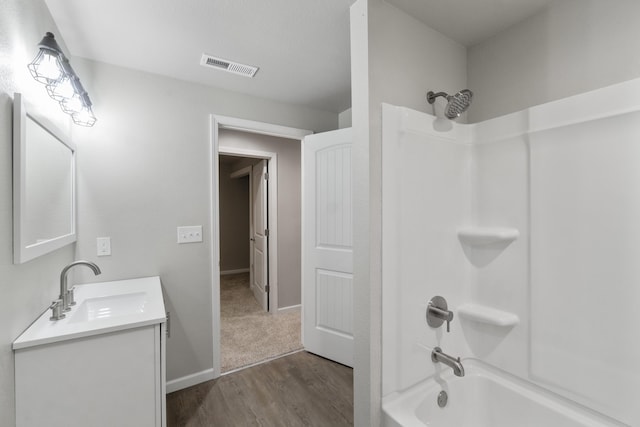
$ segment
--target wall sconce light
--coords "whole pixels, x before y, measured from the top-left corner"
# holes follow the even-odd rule
[[[58,102],[65,113],[70,114],[74,123],[83,126],[94,126],[96,119],[92,109],[92,104],[88,95],[75,72],[51,32],[47,32],[38,46],[40,50],[28,67],[35,80],[46,85],[47,92],[51,98]]]

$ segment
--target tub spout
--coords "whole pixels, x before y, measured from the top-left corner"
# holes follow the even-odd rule
[[[464,367],[461,363],[459,356],[457,359],[443,352],[440,347],[435,347],[431,354],[431,358],[434,363],[442,363],[452,368],[455,376],[462,377],[465,375]]]

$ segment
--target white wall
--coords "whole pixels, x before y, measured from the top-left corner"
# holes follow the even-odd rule
[[[167,343],[167,379],[172,380],[211,369],[213,357],[212,346],[211,269],[210,263],[211,243],[207,238],[210,221],[209,203],[210,113],[320,131],[337,127],[337,114],[291,106],[92,61],[76,59],[73,66],[83,78],[94,103],[98,121],[93,128],[74,128],[74,138],[78,146],[79,236],[77,247],[78,257],[95,260],[103,271],[100,281],[159,274],[164,287],[167,309],[171,312],[172,334]],[[176,227],[182,225],[203,225],[204,243],[176,245]],[[96,258],[96,237],[112,237],[112,256]],[[99,280],[83,270],[82,281]]]
[[[64,41],[59,38],[57,29],[43,1],[39,0],[2,0],[0,4],[0,290],[3,302],[0,314],[0,426],[9,427],[15,425],[13,362],[11,342],[41,314],[59,294],[59,275],[62,268],[73,260],[75,246],[71,245],[22,265],[12,265],[12,100],[14,91],[23,93],[26,99],[39,108],[37,114],[44,117],[69,137],[69,119],[47,95],[44,86],[33,80],[26,66],[36,56],[38,43],[48,30],[54,33],[60,45],[64,48]]]
[[[278,246],[277,250],[278,260],[278,309],[300,304],[301,300],[301,184],[301,141],[237,131],[222,129],[219,132],[219,146],[267,152],[273,152],[277,154],[278,172]]]
[[[381,383],[376,379],[377,365],[376,354],[370,354],[371,342],[375,346],[378,329],[372,326],[372,294],[368,285],[370,275],[369,232],[370,221],[369,202],[369,84],[369,47],[368,0],[357,0],[350,9],[351,88],[352,92],[353,164],[353,211],[354,217],[353,240],[354,244],[353,257],[354,269],[353,292],[354,369],[353,373],[354,399],[354,426],[379,426],[380,414],[379,406],[380,400],[375,391]]]
[[[477,122],[540,104],[635,78],[640,76],[640,28],[637,23],[640,12],[640,3],[634,0],[558,0],[551,3],[540,13],[504,31],[484,42],[468,49],[468,87],[474,91],[474,101],[468,113],[470,122]]]
[[[380,335],[381,329],[381,155],[382,147],[381,102],[407,106],[423,111],[433,111],[425,100],[426,92],[433,88],[448,91],[459,90],[466,85],[466,51],[464,47],[427,27],[412,17],[380,0],[359,0],[351,8],[352,96],[354,143],[354,216],[357,220],[354,229],[354,321],[355,349],[354,362],[355,424],[361,426],[379,425],[380,419],[381,359]]]

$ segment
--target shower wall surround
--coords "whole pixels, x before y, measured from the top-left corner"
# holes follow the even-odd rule
[[[457,358],[478,359],[627,425],[640,425],[640,409],[635,401],[640,394],[640,339],[640,220],[640,79],[567,98],[480,123],[467,125],[449,122],[402,107],[383,105],[383,396],[404,390],[437,372],[429,354],[436,345]],[[455,314],[450,333],[444,328],[432,329],[426,323],[425,314],[428,301],[437,294],[446,298]]]

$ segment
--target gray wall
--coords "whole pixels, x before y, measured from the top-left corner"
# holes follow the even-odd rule
[[[352,109],[350,108],[340,113],[338,118],[339,120],[339,129],[351,127],[352,125]]]
[[[381,379],[380,341],[381,327],[381,196],[381,152],[382,146],[381,103],[386,102],[432,113],[434,109],[425,102],[425,92],[432,88],[445,91],[458,90],[466,85],[466,49],[461,45],[432,30],[412,17],[380,0],[358,0],[351,9],[352,113],[354,135],[354,216],[357,220],[354,225],[354,331],[355,339],[354,367],[355,419],[357,426],[376,426],[380,421]]]
[[[233,270],[248,269],[250,265],[249,224],[250,219],[249,210],[249,176],[231,179],[230,174],[236,169],[232,164],[221,161],[219,177],[220,241],[220,272]]]
[[[15,425],[13,359],[11,342],[41,314],[59,294],[59,275],[62,268],[74,259],[74,244],[21,265],[13,265],[12,239],[12,100],[14,91],[23,93],[28,101],[38,107],[37,114],[44,116],[64,134],[69,135],[69,121],[66,115],[60,112],[58,105],[47,96],[44,87],[31,78],[26,65],[36,56],[38,43],[47,31],[53,31],[64,50],[64,41],[58,37],[57,29],[43,1],[39,0],[1,0],[0,5],[0,291],[3,303],[0,312],[0,427],[10,427]]]
[[[468,86],[475,92],[474,102],[468,113],[470,122],[476,122],[521,110],[525,108],[639,77],[640,73],[640,25],[640,3],[636,0],[560,0],[553,2],[540,13],[500,33],[494,37],[468,50]]]
[[[172,336],[168,343],[168,380],[210,369],[212,365],[210,243],[206,237],[202,244],[176,245],[176,226],[202,224],[207,234],[209,221],[209,117],[211,113],[319,131],[337,129],[338,114],[283,104],[75,58],[71,61],[94,101],[98,122],[94,128],[71,127],[68,117],[47,96],[43,86],[33,80],[25,67],[37,53],[37,45],[46,31],[54,32],[59,43],[65,46],[43,0],[1,0],[0,5],[0,181],[0,284],[5,303],[0,319],[0,427],[15,425],[12,341],[58,296],[59,270],[75,258],[87,258],[97,262],[104,269],[100,281],[159,274],[163,278],[168,309],[172,311]],[[11,186],[12,96],[15,91],[23,92],[28,100],[39,107],[38,113],[70,135],[78,147],[78,169],[79,239],[74,252],[74,244],[20,266],[12,265],[12,190]],[[111,236],[113,256],[97,258],[95,238],[101,236]],[[78,275],[78,282],[99,280],[83,272]]]
[[[165,300],[172,319],[172,334],[167,344],[167,379],[172,380],[211,369],[213,360],[212,335],[210,217],[210,113],[320,131],[337,128],[337,114],[291,106],[92,61],[75,59],[73,63],[92,97],[98,121],[93,128],[74,128],[74,138],[82,151],[78,157],[79,225],[78,256],[97,261],[103,272],[100,281],[152,275],[160,275],[165,291]],[[176,227],[181,225],[203,225],[204,242],[192,244],[176,245]],[[112,256],[96,258],[96,237],[112,237]],[[82,281],[98,280],[83,270]]]
[[[220,146],[277,153],[278,173],[278,249],[278,307],[282,308],[300,304],[301,298],[301,155],[300,141],[223,129],[219,133],[219,142]]]

